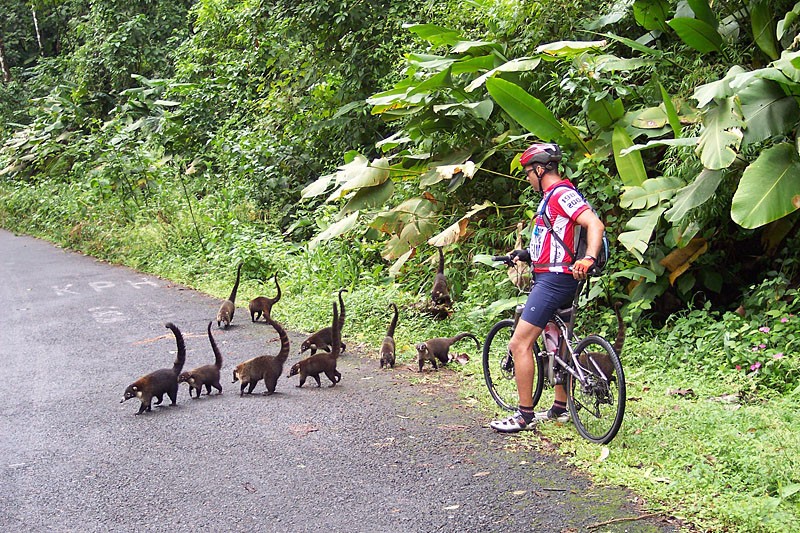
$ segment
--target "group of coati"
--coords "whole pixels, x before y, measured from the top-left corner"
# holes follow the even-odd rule
[[[176,325],[170,322],[164,325],[176,336],[177,355],[172,368],[161,369],[141,377],[126,388],[121,403],[136,396],[141,402],[137,415],[152,409],[152,400],[157,405],[161,404],[166,393],[172,405],[176,405],[179,383],[188,383],[190,397],[199,398],[203,387],[210,396],[212,387],[221,393],[220,373],[223,359],[211,331],[213,320],[207,325],[207,334],[216,361],[182,373],[186,355],[184,338]],[[320,388],[320,374],[324,374],[331,382],[330,387],[334,387],[341,379],[341,374],[337,369],[337,360],[346,347],[341,338],[346,312],[342,295],[347,289],[339,289],[338,304],[334,301],[332,324],[311,334],[300,345],[300,355],[310,350],[310,356],[293,365],[287,377],[300,376],[298,387],[303,387],[308,377],[312,377]],[[263,380],[266,387],[265,395],[273,394],[290,352],[289,338],[284,328],[271,317],[272,308],[281,298],[281,290],[276,273],[274,279],[277,293],[274,298],[258,297],[250,301],[248,306],[252,323],[262,318],[277,331],[282,347],[277,355],[264,355],[252,358],[237,365],[233,371],[233,383],[241,382],[240,395],[252,394],[258,382]],[[472,333],[462,332],[452,337],[434,338],[416,345],[419,371],[422,372],[424,363],[429,361],[435,370],[439,364],[449,363],[449,350],[452,345],[467,337],[473,339],[480,349],[479,339]],[[397,305],[390,303],[393,315],[380,349],[380,368],[394,368],[396,359],[394,335],[399,315]],[[218,327],[225,329],[230,326],[236,309],[235,302],[241,276],[242,262],[237,267],[236,279],[229,297],[221,305],[216,318]],[[432,300],[435,305],[452,305],[444,272],[444,258],[440,247],[439,252],[439,267],[433,283]]]

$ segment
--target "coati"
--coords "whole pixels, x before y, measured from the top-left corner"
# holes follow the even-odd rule
[[[277,294],[275,298],[270,298],[261,296],[251,300],[249,303],[249,310],[252,322],[256,322],[262,315],[267,322],[269,321],[271,314],[271,310],[275,303],[279,301],[281,297],[281,289],[278,283],[278,277],[276,272],[274,275],[274,279],[277,290]]]
[[[299,374],[301,378],[297,387],[302,387],[309,376],[313,377],[317,383],[318,388],[321,384],[319,374],[324,373],[332,383],[329,387],[334,387],[341,379],[341,375],[336,368],[338,356],[340,355],[340,329],[341,323],[336,304],[334,301],[333,306],[333,320],[332,324],[333,338],[331,344],[332,347],[330,352],[320,352],[300,361],[293,365],[287,378]]]
[[[267,389],[262,395],[272,395],[275,391],[278,379],[282,373],[284,364],[288,358],[290,347],[289,338],[284,328],[270,317],[267,321],[278,333],[281,343],[279,354],[275,356],[268,355],[252,358],[237,365],[233,372],[233,383],[241,380],[240,396],[243,396],[247,387],[247,394],[251,394],[259,381],[263,379]]]
[[[462,332],[451,338],[434,338],[416,345],[418,359],[419,371],[422,372],[423,365],[425,361],[430,361],[435,369],[438,369],[437,360],[443,364],[449,363],[449,350],[452,345],[461,340],[468,337],[476,341],[476,345],[480,350],[480,342],[474,334],[467,332]]]
[[[444,274],[444,259],[443,252],[441,247],[437,247],[439,256],[439,263],[437,272],[435,276],[431,296],[434,305],[441,306],[450,306],[452,303],[448,287],[447,281]]]
[[[138,379],[126,388],[121,403],[135,397],[140,399],[141,405],[136,415],[139,415],[146,411],[151,411],[151,402],[154,396],[157,400],[156,405],[162,404],[163,395],[167,394],[171,401],[171,405],[176,405],[178,386],[177,379],[184,365],[186,353],[184,340],[179,328],[170,322],[164,326],[172,331],[176,339],[177,349],[177,355],[172,368],[168,368],[157,370]]]
[[[594,366],[588,366],[587,355],[591,355],[593,360],[599,367],[602,372],[610,381],[614,381],[614,367],[610,360],[604,352],[585,352],[580,355],[578,359],[580,363],[584,368],[588,368],[593,371],[596,370]],[[618,330],[613,347],[616,354],[620,357],[624,343],[626,334],[626,327],[621,312],[622,303],[618,301],[614,305],[614,310],[618,324]]]
[[[394,369],[395,363],[395,347],[394,334],[398,319],[398,311],[397,306],[391,302],[390,307],[394,309],[394,314],[382,344],[380,358],[380,368],[384,368],[385,365]]]
[[[332,346],[333,328],[330,325],[317,331],[305,339],[301,344],[299,353],[302,354],[307,350],[311,350],[311,355],[316,354],[318,350],[321,350],[330,352]],[[347,292],[347,289],[340,289],[338,295],[340,305],[341,313],[338,321],[340,345],[340,353],[346,349],[346,345],[341,342],[341,331],[343,327],[345,318],[345,309],[342,297],[342,292]]]
[[[218,394],[222,394],[222,389],[220,381],[220,372],[223,360],[219,349],[211,332],[213,322],[209,321],[207,328],[207,333],[215,358],[215,363],[202,366],[186,372],[181,373],[178,377],[178,383],[185,382],[189,384],[189,394],[191,399],[193,389],[196,393],[196,398],[200,397],[203,386],[205,386],[207,395],[210,395],[212,386],[218,390]]]
[[[529,290],[531,286],[531,274],[529,265],[522,261],[519,261],[510,265],[507,270],[508,276],[512,283],[520,290]],[[519,250],[524,249],[522,234],[525,226],[525,222],[519,221],[516,227],[516,237],[515,250]]]
[[[233,318],[235,310],[235,300],[240,280],[240,274],[243,263],[238,264],[236,280],[230,295],[228,299],[223,302],[218,312],[216,320],[219,328],[224,322],[224,328],[227,328],[230,324]]]

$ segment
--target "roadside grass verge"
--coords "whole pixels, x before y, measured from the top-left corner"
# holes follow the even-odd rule
[[[273,296],[275,289],[270,276],[277,271],[284,295],[273,316],[291,329],[310,332],[330,322],[331,304],[338,289],[344,287],[347,318],[344,334],[347,341],[373,348],[376,369],[378,365],[377,351],[390,319],[389,302],[396,302],[401,314],[396,334],[399,364],[415,365],[415,342],[468,330],[483,338],[496,319],[480,313],[488,304],[478,287],[495,283],[499,273],[476,270],[467,300],[456,303],[454,316],[444,321],[433,320],[417,306],[428,298],[428,285],[412,293],[389,281],[384,270],[365,271],[350,252],[352,243],[334,242],[309,252],[254,221],[217,223],[210,214],[219,209],[211,195],[197,205],[196,230],[175,199],[155,199],[145,208],[121,218],[118,206],[92,200],[88,190],[52,183],[19,185],[2,182],[0,186],[0,225],[10,230],[41,237],[60,245],[190,286],[221,299],[229,294],[238,260],[246,261],[237,303],[241,309],[255,295]],[[658,364],[668,331],[657,331],[647,338],[630,333],[622,355],[629,392],[625,421],[619,434],[606,448],[585,442],[570,424],[548,424],[510,440],[563,456],[571,465],[592,475],[598,482],[627,486],[643,498],[646,509],[679,517],[701,531],[800,532],[800,393],[780,395],[755,388],[745,373],[725,372],[712,379],[688,365],[673,367]],[[479,352],[468,339],[454,347],[454,351],[468,353],[471,359],[465,366],[450,365],[456,370],[463,402],[484,412],[487,420],[502,415],[484,387]],[[691,355],[699,361],[707,355],[701,348]],[[689,327],[703,328],[696,315]],[[249,320],[246,311],[242,311],[237,320]],[[408,379],[428,379],[410,374]]]

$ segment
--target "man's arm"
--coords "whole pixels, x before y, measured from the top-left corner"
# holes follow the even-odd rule
[[[576,258],[577,260],[573,267],[573,276],[577,279],[585,279],[587,274],[587,270],[593,266],[601,250],[603,234],[605,227],[603,223],[591,209],[586,209],[574,220],[587,230],[587,248],[586,254],[594,259],[594,262],[584,261],[580,260],[584,258]]]

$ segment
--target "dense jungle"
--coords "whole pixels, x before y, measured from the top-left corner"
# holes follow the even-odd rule
[[[581,303],[580,327],[615,338],[614,302],[622,302],[626,338],[622,352],[630,398],[622,431],[605,449],[582,441],[567,423],[521,438],[529,445],[559,454],[600,482],[624,485],[639,493],[650,510],[668,512],[700,531],[800,531],[800,297],[800,2],[752,0],[472,1],[303,0],[0,0],[0,226],[225,297],[242,261],[241,301],[273,292],[272,277],[277,272],[285,295],[274,315],[289,327],[310,331],[330,319],[329,303],[341,287],[350,291],[346,338],[376,352],[389,322],[392,301],[401,309],[397,334],[399,361],[413,362],[415,342],[467,330],[481,337],[523,297],[504,267],[489,260],[528,243],[529,224],[541,199],[528,185],[519,163],[519,153],[536,140],[558,142],[565,154],[562,168],[605,221],[611,254],[603,275],[592,279]],[[483,384],[479,352],[457,366],[464,401],[492,417],[497,411]],[[444,315],[432,313],[427,303],[438,262],[437,247],[443,248],[453,305]],[[427,372],[408,379],[437,380],[436,373]]]

